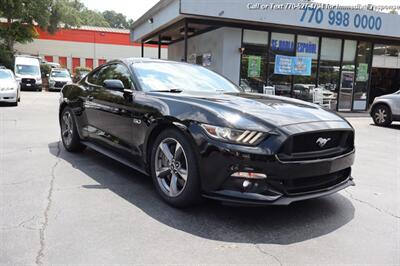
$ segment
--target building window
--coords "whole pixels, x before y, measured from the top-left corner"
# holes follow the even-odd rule
[[[389,94],[393,93],[400,89],[400,46],[379,44],[374,44],[373,56],[372,71],[370,92],[369,97],[369,102],[372,103],[375,97],[378,97],[382,95]]]
[[[301,57],[306,57],[312,59],[311,76],[294,76],[293,97],[299,99],[311,102],[315,102],[315,98],[314,95],[316,82],[317,68],[318,59],[319,43],[319,37],[307,36],[302,35],[298,35],[297,43],[296,56]]]
[[[291,34],[275,33],[271,33],[271,43],[269,51],[270,54],[269,59],[269,76],[268,85],[274,87],[275,93],[276,95],[287,96],[291,97],[291,91],[292,75],[283,75],[275,73],[275,64],[277,55],[291,56],[295,56],[295,35]]]
[[[258,92],[262,93],[263,89],[267,82],[266,74],[267,62],[268,43],[269,41],[268,32],[249,30],[243,30],[243,47],[241,66],[241,76],[240,85],[244,90],[249,91]]]
[[[335,110],[337,106],[337,96],[339,80],[342,40],[340,39],[326,38],[322,38],[321,47],[321,53],[319,75],[319,82],[318,86],[320,90],[319,95],[315,97],[319,99],[323,106],[332,110]]]

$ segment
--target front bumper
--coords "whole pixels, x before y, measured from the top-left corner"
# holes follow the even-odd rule
[[[207,198],[213,199],[236,204],[255,205],[289,205],[294,202],[317,198],[324,197],[333,194],[350,186],[355,186],[354,180],[350,176],[344,181],[334,186],[321,190],[301,195],[295,196],[289,196],[282,193],[278,193],[274,192],[274,195],[265,195],[257,193],[251,193],[228,190],[224,190],[212,192],[208,194],[202,195]]]
[[[21,90],[41,90],[42,88],[42,84],[36,84],[24,83],[20,83]]]
[[[341,190],[347,187],[355,185],[351,176],[351,167],[354,163],[355,151],[352,150],[340,155],[328,158],[296,161],[282,161],[276,153],[276,149],[285,141],[279,136],[271,137],[256,147],[249,147],[221,142],[209,138],[196,126],[192,126],[190,131],[198,147],[199,167],[202,188],[204,197],[238,204],[261,205],[288,205],[293,202],[326,196]],[[267,178],[263,179],[248,179],[231,176],[236,172],[249,172],[266,174]],[[250,181],[250,186],[244,186],[243,181]]]
[[[0,91],[0,102],[15,103],[17,100],[17,95],[18,97],[17,91]]]

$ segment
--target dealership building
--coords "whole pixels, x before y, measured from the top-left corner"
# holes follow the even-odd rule
[[[167,46],[167,59],[203,65],[225,76],[243,88],[251,91],[292,97],[316,103],[333,110],[348,111],[366,111],[375,97],[400,90],[400,16],[372,11],[360,6],[353,8],[314,4],[292,1],[261,1],[235,0],[225,1],[203,0],[165,0],[158,3],[134,23],[131,33],[131,42],[140,42],[142,46],[155,45],[159,48]]]
[[[25,44],[16,44],[15,48],[18,54],[38,56],[48,62],[53,62],[57,63],[73,72],[76,67],[87,67],[92,69],[110,60],[118,58],[135,57],[140,57],[142,53],[141,44],[130,42],[130,37],[129,30],[99,27],[81,26],[83,27],[68,29],[59,29],[54,35],[42,30],[38,26],[36,29],[38,36],[33,42]],[[145,56],[150,57],[158,57],[158,45],[147,44],[143,48]],[[161,50],[161,57],[166,59],[167,53],[166,48],[162,45]]]

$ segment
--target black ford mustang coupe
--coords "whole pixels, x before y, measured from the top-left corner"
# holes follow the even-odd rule
[[[293,202],[328,195],[354,184],[351,175],[351,167],[354,161],[354,131],[349,123],[337,115],[310,103],[283,97],[244,93],[240,88],[221,76],[200,66],[183,63],[138,58],[112,61],[94,70],[77,84],[66,85],[61,92],[59,115],[63,145],[69,152],[79,152],[89,147],[152,177],[155,187],[163,199],[173,206],[182,207],[196,203],[202,196],[233,203],[246,204],[264,204],[287,205]]]

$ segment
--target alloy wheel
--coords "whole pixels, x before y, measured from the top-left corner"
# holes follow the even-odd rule
[[[170,197],[176,197],[180,195],[183,191],[187,183],[188,173],[188,163],[186,155],[184,150],[181,144],[175,139],[171,138],[167,138],[162,141],[158,146],[156,151],[155,162],[155,171],[158,183],[161,189],[164,193]]]
[[[375,113],[375,118],[378,123],[381,124],[385,123],[388,115],[386,110],[383,108],[378,108],[376,112]]]
[[[69,112],[65,112],[63,115],[62,120],[62,137],[64,141],[64,142],[68,147],[71,143],[73,138],[73,131],[72,124],[73,126],[72,118],[71,114]]]

